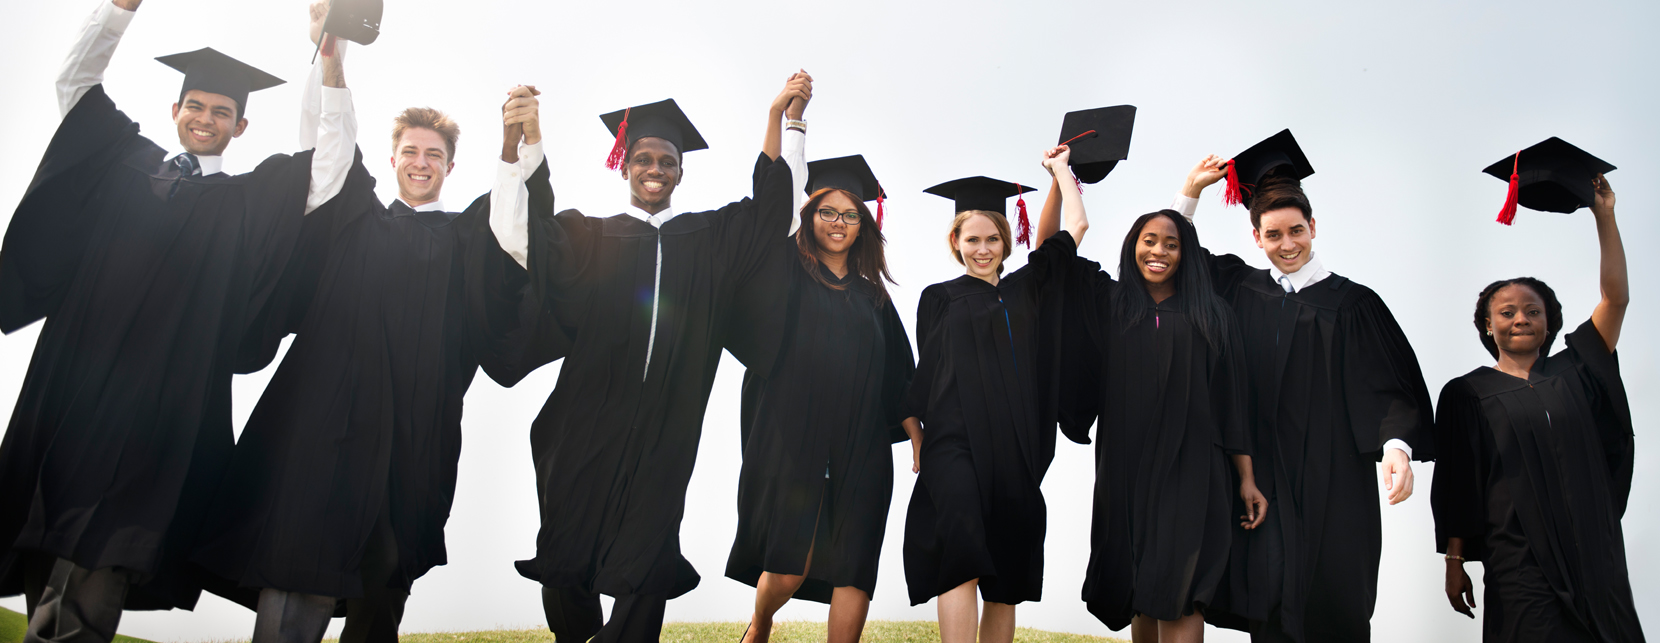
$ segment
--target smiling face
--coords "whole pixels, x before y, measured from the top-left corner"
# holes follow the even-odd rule
[[[1283,273],[1294,273],[1308,263],[1312,254],[1312,242],[1315,237],[1315,223],[1313,218],[1305,219],[1302,211],[1294,207],[1287,207],[1261,213],[1259,227],[1252,232],[1258,246],[1264,250],[1271,263]]]
[[[853,247],[863,223],[858,206],[845,192],[838,190],[825,194],[818,207],[817,212],[811,213],[814,236],[819,252],[830,255],[844,255]],[[824,221],[824,211],[830,211],[837,220],[833,222]],[[859,225],[849,225],[847,220],[850,215],[859,220]]]
[[[1167,216],[1156,216],[1145,223],[1139,232],[1135,253],[1136,264],[1143,279],[1150,285],[1174,284],[1173,280],[1181,259],[1181,242],[1176,225]]]
[[[247,127],[247,120],[239,117],[238,107],[235,101],[226,96],[193,89],[186,92],[172,108],[172,117],[177,127],[180,143],[187,151],[198,156],[221,156],[232,138],[239,137]]]
[[[1487,329],[1501,352],[1519,355],[1537,354],[1548,338],[1547,308],[1544,299],[1534,289],[1522,284],[1512,284],[1501,288],[1494,293],[1488,306]]]
[[[670,207],[672,193],[683,177],[680,153],[673,144],[663,139],[654,137],[645,137],[636,141],[631,147],[623,172],[629,183],[632,205],[653,214]]]
[[[396,172],[400,200],[413,207],[439,200],[444,180],[453,167],[445,140],[435,131],[425,128],[412,127],[405,130],[397,142],[391,162]]]
[[[1001,265],[1009,250],[1002,227],[985,214],[976,212],[969,212],[953,235],[951,240],[961,263],[965,266],[968,275],[989,281],[995,282],[1000,272]]]

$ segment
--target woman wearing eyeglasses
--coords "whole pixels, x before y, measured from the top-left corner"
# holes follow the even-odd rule
[[[881,197],[881,189],[861,156],[811,162],[805,182],[812,194],[799,209],[799,230],[784,240],[772,268],[789,273],[790,291],[783,317],[783,347],[769,372],[746,371],[741,422],[744,455],[739,484],[739,524],[725,575],[757,588],[753,617],[742,641],[766,642],[771,632],[772,615],[792,597],[830,604],[828,641],[852,643],[860,638],[874,588],[893,482],[891,444],[905,439],[897,413],[915,367],[908,337],[883,282],[893,282],[886,266],[880,222],[863,202]]]

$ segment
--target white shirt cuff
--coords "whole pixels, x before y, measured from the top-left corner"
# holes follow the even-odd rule
[[[1404,452],[1410,461],[1412,454],[1412,449],[1407,443],[1399,439],[1390,439],[1382,446],[1386,454],[1389,449],[1398,449]]]
[[[496,181],[491,194],[490,227],[500,247],[522,267],[528,267],[528,191],[524,182],[542,163],[544,156],[542,142],[531,145],[519,144],[519,159],[517,163],[499,161]]]
[[[1191,222],[1194,217],[1198,203],[1198,199],[1188,197],[1182,194],[1178,193],[1171,204],[1170,209],[1177,211]]]
[[[786,128],[783,132],[781,140],[781,156],[792,173],[792,208],[790,213],[791,221],[787,235],[794,236],[800,225],[800,209],[805,205],[807,198],[806,192],[808,175],[805,159],[805,133],[794,129]]]
[[[103,26],[103,28],[116,34],[122,34],[129,25],[136,11],[127,10],[117,6],[112,2],[102,2],[99,10],[94,19]]]

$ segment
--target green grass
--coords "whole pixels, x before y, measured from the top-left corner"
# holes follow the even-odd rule
[[[399,640],[406,643],[553,643],[553,637],[545,628],[523,630],[508,630],[485,632],[404,634]],[[918,643],[939,641],[937,623],[929,621],[872,621],[867,624],[862,641],[866,643]],[[692,643],[735,643],[743,632],[744,623],[666,623],[660,641]],[[827,624],[819,622],[790,621],[776,623],[771,640],[777,643],[801,643],[825,641]],[[1017,642],[1044,643],[1127,643],[1124,639],[1057,633],[1019,627],[1015,638]],[[21,641],[26,628],[26,621],[23,615],[0,607],[0,643],[16,643]],[[114,643],[151,643],[144,640],[118,635]]]
[[[0,643],[17,643],[22,641],[27,627],[27,620],[24,615],[0,606]],[[125,636],[117,635],[113,643],[150,643],[149,641]]]

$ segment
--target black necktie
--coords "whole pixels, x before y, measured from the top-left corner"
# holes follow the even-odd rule
[[[181,176],[198,176],[202,173],[197,157],[193,154],[187,152],[177,155],[172,159],[172,163],[180,172]]]

